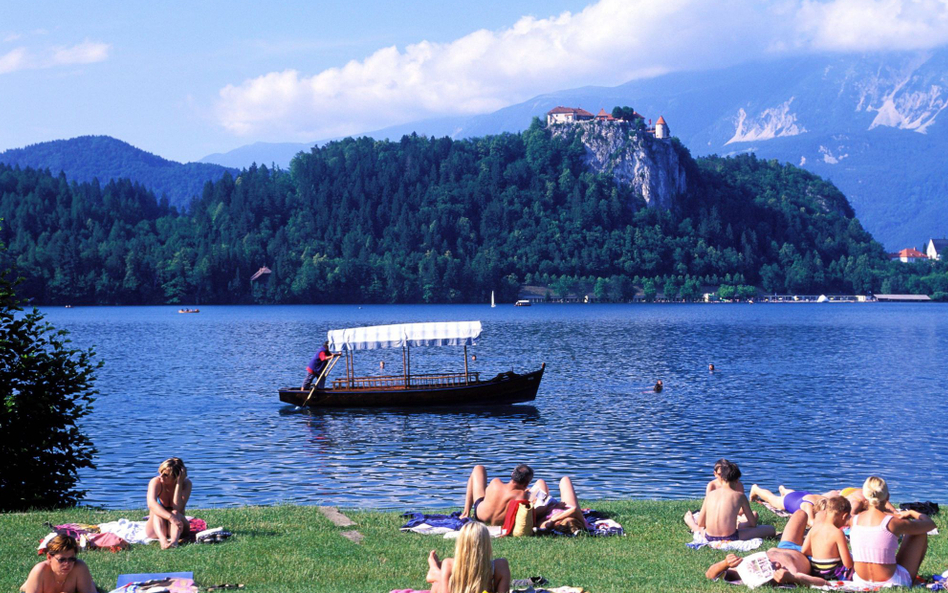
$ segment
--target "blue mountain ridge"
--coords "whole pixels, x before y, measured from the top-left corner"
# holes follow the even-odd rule
[[[948,235],[946,166],[941,156],[948,148],[948,133],[942,112],[948,104],[948,48],[931,51],[857,54],[824,54],[747,63],[716,71],[678,72],[610,87],[590,86],[544,94],[486,115],[425,120],[364,133],[378,139],[396,139],[411,133],[462,138],[523,131],[532,121],[558,105],[581,107],[593,112],[627,104],[654,121],[662,114],[672,130],[696,156],[753,152],[764,159],[775,159],[803,167],[832,181],[846,194],[866,228],[891,251],[912,246],[921,247],[928,238]],[[274,162],[285,167],[288,162],[260,155],[256,162]]]
[[[170,204],[182,210],[187,208],[192,198],[200,194],[206,181],[217,181],[229,169],[234,175],[240,170],[215,164],[199,163],[184,164],[168,160],[140,149],[120,140],[107,136],[82,136],[70,139],[45,142],[0,152],[0,162],[13,166],[49,169],[54,175],[62,171],[70,181],[91,181],[96,177],[103,185],[113,178],[128,178],[152,190],[159,197],[166,195]]]

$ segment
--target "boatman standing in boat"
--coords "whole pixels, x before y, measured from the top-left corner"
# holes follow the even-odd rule
[[[306,369],[308,374],[302,386],[302,391],[310,391],[313,380],[319,377],[333,355],[329,348],[329,343],[327,340],[318,352],[314,355]],[[325,377],[321,377],[316,386],[317,389],[324,389],[325,381]]]

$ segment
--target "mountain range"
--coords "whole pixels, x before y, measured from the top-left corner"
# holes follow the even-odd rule
[[[928,239],[948,236],[948,181],[942,156],[948,149],[948,114],[941,113],[948,104],[948,48],[923,52],[815,55],[749,63],[715,71],[679,72],[609,87],[584,87],[545,94],[491,113],[468,117],[446,117],[403,124],[360,134],[378,139],[397,139],[411,133],[439,137],[466,138],[521,131],[556,105],[580,107],[593,112],[619,105],[631,106],[651,120],[664,116],[672,131],[695,156],[755,153],[762,158],[792,163],[830,180],[845,193],[864,226],[891,251],[913,246],[921,248]],[[228,169],[235,171],[255,163],[287,168],[293,156],[329,139],[305,143],[256,143],[185,164],[172,162],[106,136],[88,136],[33,145],[0,153],[0,162],[62,171],[78,181],[127,177],[146,185],[178,207],[186,206],[207,180],[217,180]]]
[[[673,132],[696,156],[756,152],[759,157],[792,163],[829,179],[847,195],[863,225],[890,250],[922,245],[928,238],[948,235],[948,182],[943,157],[948,147],[948,114],[941,114],[948,104],[948,49],[923,52],[815,55],[744,64],[714,71],[679,72],[611,87],[585,87],[548,93],[485,115],[424,120],[365,133],[369,137],[395,139],[410,133],[461,138],[522,131],[532,120],[559,105],[583,108],[592,112],[628,104],[653,121],[663,115]],[[290,156],[316,143],[258,145],[253,160],[287,166]],[[247,166],[250,146],[203,159],[233,166]]]
[[[218,181],[228,169],[235,173],[239,169],[230,169],[217,164],[201,163],[180,163],[168,160],[108,136],[83,136],[71,139],[45,142],[0,152],[0,162],[23,168],[47,169],[55,175],[63,171],[70,181],[91,181],[95,178],[105,185],[110,179],[128,178],[143,185],[154,192],[159,198],[163,195],[168,198],[169,204],[181,209],[187,208],[192,198],[200,194],[206,181]]]

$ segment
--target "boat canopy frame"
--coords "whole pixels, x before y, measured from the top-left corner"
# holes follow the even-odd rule
[[[326,334],[330,352],[344,352],[346,360],[346,383],[350,389],[354,388],[357,381],[354,370],[354,351],[359,350],[370,350],[386,348],[402,348],[403,362],[402,385],[404,389],[410,389],[412,384],[411,363],[411,346],[464,346],[464,385],[470,384],[471,376],[468,366],[468,346],[476,345],[482,331],[481,321],[460,321],[458,322],[430,322],[381,325],[332,330]],[[327,376],[337,361],[337,356],[324,369],[319,378]]]

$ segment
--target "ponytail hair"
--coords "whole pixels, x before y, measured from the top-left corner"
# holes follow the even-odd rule
[[[884,508],[889,499],[889,493],[887,485],[883,478],[876,476],[870,476],[865,482],[863,486],[863,494],[871,506],[881,509]]]

